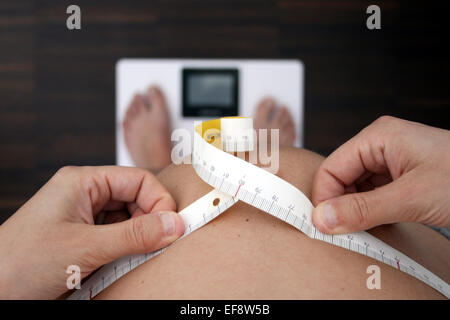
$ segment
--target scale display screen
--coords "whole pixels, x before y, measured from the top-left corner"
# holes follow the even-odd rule
[[[217,117],[238,115],[238,69],[202,69],[186,68],[182,70],[183,112],[183,116],[217,116]]]

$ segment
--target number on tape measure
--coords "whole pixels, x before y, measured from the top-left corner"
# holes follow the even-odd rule
[[[296,228],[311,238],[320,240],[375,259],[387,264],[424,282],[437,290],[449,298],[450,292],[449,285],[444,281],[405,255],[366,232],[361,232],[344,235],[326,235],[317,230],[312,223],[311,217],[313,206],[307,197],[299,190],[292,185],[267,171],[219,149],[209,143],[225,137],[226,144],[217,143],[231,149],[225,151],[247,151],[253,149],[253,135],[237,134],[250,127],[251,121],[247,118],[227,118],[221,120],[221,126],[224,131],[207,140],[203,139],[203,125],[207,128],[214,128],[218,120],[212,120],[199,125],[194,129],[194,149],[192,153],[192,165],[198,176],[215,189],[179,212],[187,227],[185,233],[180,239],[190,234],[216,217],[240,200],[280,219]],[[134,268],[162,252],[167,248],[163,248],[155,252],[147,254],[121,258],[103,267],[82,285],[81,289],[76,291],[71,295],[69,299],[91,299],[119,278]],[[243,147],[241,141],[249,141]]]

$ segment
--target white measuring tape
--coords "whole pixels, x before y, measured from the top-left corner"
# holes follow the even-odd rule
[[[247,151],[253,149],[252,118],[223,118],[204,122],[195,128],[192,162],[198,176],[215,189],[179,212],[185,224],[186,228],[183,238],[212,220],[240,200],[288,223],[311,238],[323,241],[373,258],[411,275],[439,291],[450,299],[450,285],[402,253],[366,232],[338,235],[325,235],[315,228],[311,220],[313,205],[301,191],[286,181],[252,164],[223,151]],[[91,299],[122,276],[151,258],[163,252],[165,248],[152,253],[124,257],[104,266],[83,284],[81,289],[74,292],[68,299]]]

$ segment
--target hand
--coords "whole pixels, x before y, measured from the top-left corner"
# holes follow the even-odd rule
[[[168,245],[184,233],[184,225],[182,219],[174,212],[176,205],[170,194],[150,172],[141,169],[110,166],[112,167],[67,167],[62,169],[10,218],[0,228],[0,298],[48,299],[56,298],[68,290],[66,284],[69,274],[65,272],[70,264],[80,266],[82,277],[86,276],[101,266],[123,256],[154,251]],[[132,218],[125,221],[103,225],[94,225],[94,221],[100,213],[113,212],[116,217],[127,214],[127,208]]]
[[[348,233],[368,229],[378,225],[406,221],[417,222],[444,227],[450,227],[450,131],[431,127],[416,123],[390,117],[381,117],[331,154],[322,164],[314,177],[312,202],[317,206],[313,213],[313,222],[320,231],[331,234]]]

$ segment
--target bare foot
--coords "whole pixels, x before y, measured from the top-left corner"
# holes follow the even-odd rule
[[[255,113],[254,120],[254,125],[255,129],[268,129],[268,142],[270,139],[270,129],[280,129],[279,134],[279,141],[280,145],[285,146],[293,146],[295,139],[295,126],[291,115],[288,110],[285,106],[278,107],[276,104],[274,99],[267,97],[262,100],[259,104]]]
[[[137,167],[144,168],[156,172],[162,169],[171,163],[170,120],[164,96],[159,88],[151,86],[144,95],[138,94],[135,95],[127,110],[123,124],[125,141],[132,159]]]

